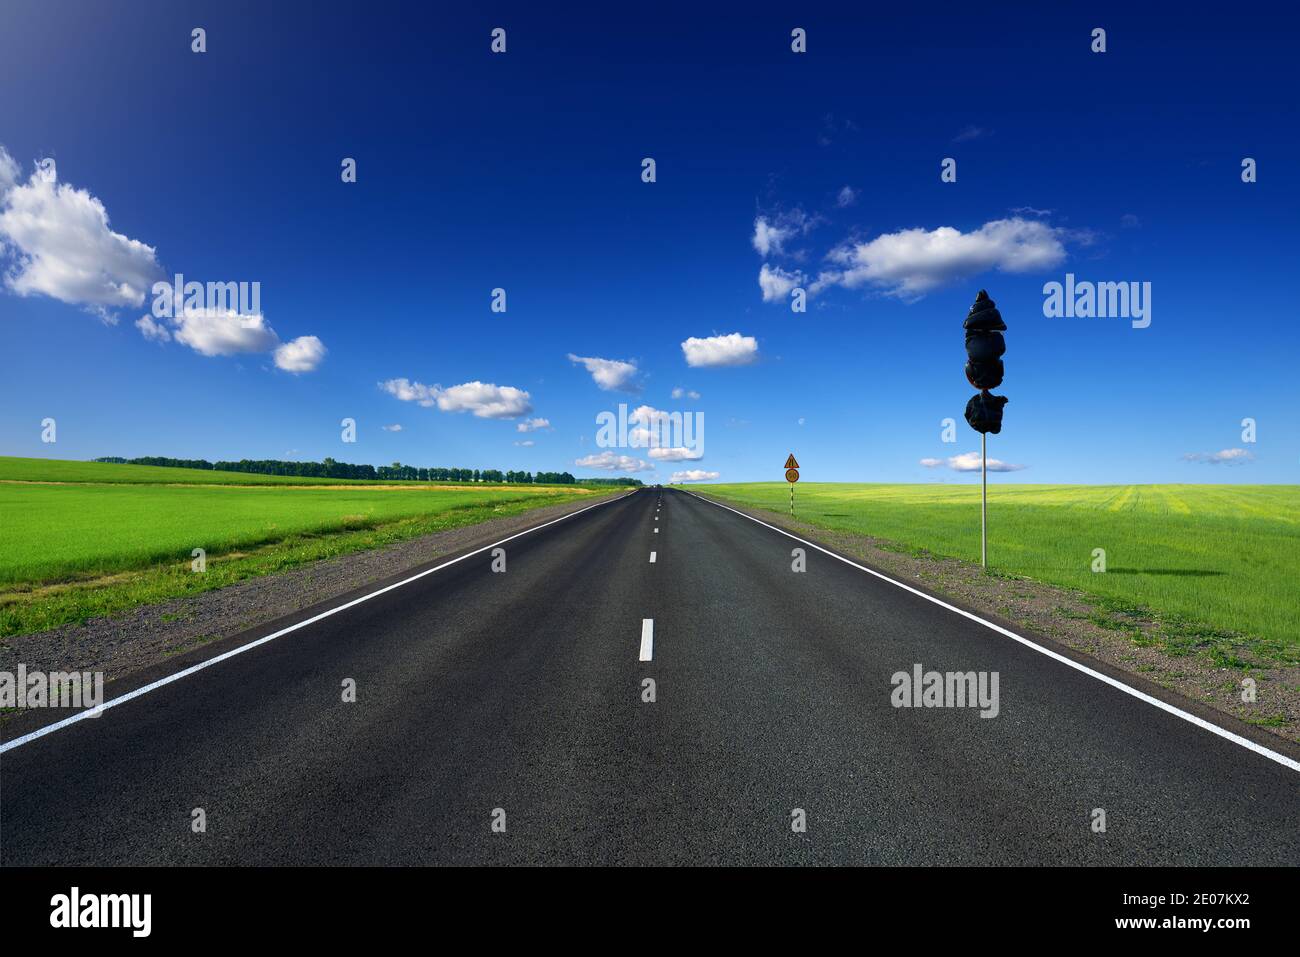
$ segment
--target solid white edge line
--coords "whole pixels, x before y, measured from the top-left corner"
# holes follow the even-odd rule
[[[393,590],[522,536],[576,516],[589,510],[635,494],[635,490],[622,496],[595,503],[576,511],[517,533],[335,607],[209,659],[157,680],[106,702],[95,708],[82,711],[0,745],[1,754],[90,717],[98,717],[102,712],[205,669],[216,664]]]
[[[692,492],[686,492],[695,498],[724,509],[779,533],[882,580],[892,584],[1014,640],[1049,657],[1193,724],[1300,773],[1300,763],[1286,756],[1141,691],[1002,627],[870,568],[864,566],[793,534],[740,511]]]
[[[642,629],[639,656],[639,661],[644,662],[651,661],[653,652],[653,619],[646,618],[642,620]]]

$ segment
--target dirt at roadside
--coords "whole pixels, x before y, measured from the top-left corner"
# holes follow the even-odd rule
[[[718,496],[719,503],[822,544],[899,579],[975,611],[983,611],[1113,667],[1132,674],[1292,742],[1300,743],[1300,667],[1241,668],[1220,666],[1206,656],[1194,654],[1175,656],[1141,642],[1142,633],[1153,633],[1160,622],[1125,620],[1126,630],[1107,629],[1091,619],[1107,616],[1077,591],[1026,579],[985,575],[978,566],[958,560],[896,552],[897,544],[854,533],[833,531],[771,511],[744,506]],[[1241,700],[1244,678],[1256,681],[1255,702],[1247,703]]]
[[[602,498],[600,493],[472,525],[431,534],[372,551],[356,552],[276,574],[248,579],[226,587],[153,605],[141,606],[111,618],[96,618],[82,625],[68,625],[48,631],[0,639],[0,671],[15,672],[20,662],[30,671],[103,671],[106,683],[160,663],[177,654],[276,619],[455,552],[485,545],[511,534],[590,506]],[[626,492],[621,489],[603,495],[611,499]]]

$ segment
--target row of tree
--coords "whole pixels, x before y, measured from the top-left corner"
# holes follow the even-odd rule
[[[469,482],[524,484],[574,484],[578,480],[569,472],[548,472],[504,471],[493,469],[448,468],[442,467],[422,468],[395,462],[388,466],[342,463],[328,457],[321,462],[301,462],[274,460],[206,461],[152,456],[129,459],[113,456],[93,459],[98,462],[224,471],[285,476],[346,479]],[[642,481],[632,478],[611,478],[607,479],[583,479],[584,483],[627,486],[641,486]]]

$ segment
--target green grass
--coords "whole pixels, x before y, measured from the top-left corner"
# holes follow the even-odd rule
[[[336,486],[341,485],[370,486],[387,486],[394,485],[425,487],[432,485],[460,486],[466,483],[450,482],[422,482],[406,480],[378,480],[266,475],[239,472],[50,459],[9,457],[0,456],[0,482],[147,484],[211,484],[247,486],[304,485]]]
[[[1174,654],[1208,650],[1226,665],[1241,666],[1221,639],[1250,637],[1252,651],[1273,661],[1300,661],[1300,486],[1155,485],[1139,486],[989,485],[989,564],[992,571],[1074,588],[1097,600],[1099,624],[1121,631],[1138,632],[1137,622],[1155,612],[1163,622],[1162,644]],[[896,550],[979,562],[979,485],[900,485],[799,483],[796,490],[796,517],[824,528],[872,536],[894,542]],[[785,482],[702,486],[699,491],[744,504],[788,514],[789,489]],[[1093,549],[1106,549],[1107,573],[1092,573]]]
[[[30,463],[42,460],[0,459],[0,480],[26,476],[20,481],[0,481],[0,637],[42,629],[206,590],[324,558],[367,549],[580,497],[596,497],[583,486],[455,486],[407,483],[392,487],[188,470],[48,460],[46,473],[33,472]],[[168,484],[147,484],[132,470],[120,481],[86,481],[124,468],[159,475]],[[207,572],[191,572],[191,553],[197,547],[206,550]],[[202,477],[223,476],[224,484],[199,484],[195,477],[174,484],[175,472]],[[252,484],[232,484],[236,478]]]
[[[458,489],[445,487],[386,489],[347,487],[330,489],[263,486],[36,485],[0,484],[0,587],[60,582],[142,568],[163,561],[189,560],[193,548],[203,548],[210,557],[300,536],[378,527],[402,519],[443,513],[471,506],[495,506],[516,502],[550,502],[569,497],[555,490]]]

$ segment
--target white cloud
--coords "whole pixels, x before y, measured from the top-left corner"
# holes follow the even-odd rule
[[[116,324],[115,307],[142,306],[149,290],[163,276],[154,247],[112,231],[104,204],[86,190],[59,183],[54,160],[46,159],[37,164],[26,182],[20,182],[21,168],[0,146],[0,253],[11,260],[4,280],[9,289],[21,296],[42,295],[85,308],[107,323]],[[188,308],[165,320],[147,314],[134,323],[146,340],[163,344],[173,339],[207,356],[276,351],[275,362],[280,368],[294,372],[312,371],[324,356],[325,348],[317,337],[305,336],[283,345],[261,315],[244,315],[222,308]]]
[[[572,362],[582,364],[591,375],[595,383],[603,390],[615,390],[631,392],[640,391],[634,381],[638,370],[635,362],[594,357],[583,357],[568,353],[568,359]]]
[[[695,470],[679,471],[673,473],[670,479],[670,483],[696,482],[716,479],[720,477],[720,473],[713,471],[709,471],[694,469]]]
[[[523,433],[551,428],[551,424],[548,419],[539,417],[524,420],[518,423],[516,427],[517,431]]]
[[[476,380],[442,390],[437,398],[439,410],[450,412],[470,412],[477,417],[498,419],[519,417],[533,411],[528,392],[512,387],[480,382]]]
[[[403,377],[388,380],[379,384],[379,388],[402,401],[415,401],[426,408],[435,405],[437,386],[427,386],[417,382],[413,382]]]
[[[652,459],[671,462],[684,461],[693,461],[703,458],[702,450],[683,447],[654,447],[649,449],[648,454]]]
[[[850,186],[844,185],[837,195],[836,203],[839,208],[846,208],[855,205],[859,197],[859,193]]]
[[[274,354],[275,365],[282,370],[296,374],[315,370],[323,360],[327,351],[320,339],[315,336],[302,336],[276,347]]]
[[[977,451],[971,451],[954,456],[944,460],[929,458],[920,460],[920,464],[928,468],[937,468],[945,464],[954,471],[963,472],[979,471],[981,467],[981,454]],[[988,470],[992,472],[1008,472],[1026,469],[1026,465],[1006,463],[996,459],[990,458],[987,464]]]
[[[669,412],[646,405],[641,405],[627,415],[629,424],[638,423],[641,424],[628,430],[628,441],[636,447],[647,448],[659,446],[664,437],[671,431],[672,420]]]
[[[671,392],[671,397],[674,399],[688,398],[693,400],[697,400],[701,398],[701,394],[694,390],[688,390],[681,387],[675,387]]]
[[[806,417],[799,417],[797,420],[797,425],[801,426],[805,425],[806,421]]]
[[[657,422],[670,420],[671,413],[646,405],[641,405],[628,414],[629,422],[638,421],[648,426]]]
[[[172,339],[208,357],[272,352],[275,364],[278,368],[295,374],[314,371],[323,359],[327,351],[320,338],[306,335],[284,343],[261,314],[244,314],[228,309],[187,308],[173,318],[156,320],[150,315],[143,316],[134,323],[146,340],[163,343]]]
[[[1208,464],[1226,464],[1230,465],[1243,464],[1254,460],[1255,456],[1252,452],[1239,448],[1233,448],[1211,453],[1188,453],[1183,456],[1184,460]]]
[[[756,361],[758,353],[758,346],[755,338],[737,333],[703,338],[692,337],[680,343],[687,364],[692,367],[708,367],[744,365]]]
[[[929,230],[917,228],[881,235],[867,242],[852,242],[836,248],[827,257],[838,267],[823,271],[809,290],[814,293],[834,284],[852,288],[867,284],[881,288],[888,294],[902,298],[917,298],[939,286],[990,269],[1018,273],[1054,267],[1065,258],[1065,231],[1042,222],[1017,217],[989,222],[968,234],[947,226]]]
[[[758,280],[763,302],[771,302],[785,299],[795,287],[802,285],[806,282],[806,278],[800,270],[787,271],[780,267],[771,267],[765,263],[761,266]]]
[[[790,240],[808,233],[822,221],[819,216],[808,216],[800,207],[789,211],[781,212],[772,215],[760,214],[754,219],[754,230],[751,240],[752,247],[762,256],[786,254],[785,244]]]
[[[403,430],[403,426],[400,424],[391,424],[382,426],[382,430],[390,432],[399,432]]]
[[[172,321],[176,327],[173,333],[175,340],[206,356],[226,356],[235,354],[267,352],[279,346],[279,338],[261,315],[242,315],[236,312],[211,309],[191,309],[183,312]]]
[[[517,418],[533,411],[529,392],[512,387],[480,382],[476,380],[444,389],[435,385],[437,406],[443,412],[471,412],[476,418],[507,419]]]
[[[0,146],[0,245],[13,260],[4,280],[10,289],[20,296],[39,294],[86,308],[106,322],[117,323],[112,307],[141,306],[151,285],[161,274],[154,247],[112,231],[104,204],[87,191],[58,183],[54,160],[44,160],[33,171],[26,183],[20,183],[20,165]]]
[[[0,199],[11,188],[16,185],[21,171],[19,165],[8,153],[3,146],[0,146]]]
[[[443,412],[470,412],[478,418],[511,419],[525,415],[533,410],[529,392],[512,387],[474,381],[447,388],[437,385],[429,386],[403,378],[394,378],[378,384],[380,388],[402,401],[414,401],[425,407],[437,406]]]
[[[991,135],[989,131],[983,128],[972,125],[968,125],[963,130],[953,137],[953,142],[964,142],[982,138]]]
[[[629,472],[653,471],[654,467],[652,463],[626,455],[617,454],[610,451],[605,451],[598,454],[589,455],[576,460],[574,464],[579,467]]]
[[[152,316],[145,314],[134,323],[146,340],[163,343],[171,340],[171,335],[165,325],[154,321]]]
[[[784,241],[792,235],[792,231],[772,224],[764,217],[760,216],[755,219],[754,226],[754,234],[751,240],[752,244],[757,251],[765,257],[774,252],[781,253]]]
[[[517,441],[513,443],[515,446],[524,447],[531,447],[535,446],[535,441],[530,439],[529,440]]]
[[[669,412],[642,405],[627,415],[628,424],[640,423],[628,429],[627,435],[629,443],[634,447],[647,449],[651,458],[666,461],[696,460],[703,457],[703,439],[702,428],[695,440],[695,447],[674,446],[669,443],[685,440],[691,441],[691,429],[687,421],[691,413]]]

